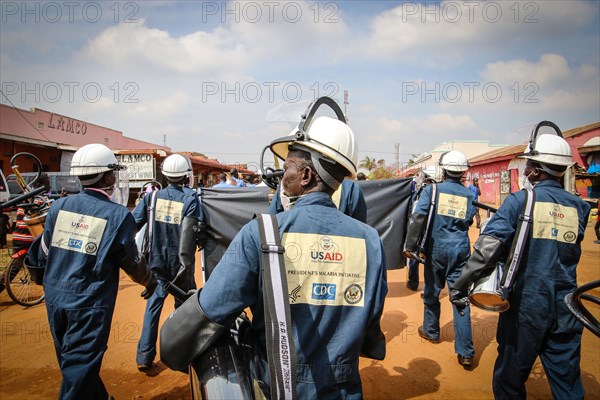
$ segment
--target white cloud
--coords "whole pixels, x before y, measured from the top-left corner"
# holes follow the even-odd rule
[[[383,117],[379,118],[376,122],[376,128],[368,137],[369,142],[389,142],[390,135],[396,137],[396,141],[404,141],[408,138],[412,138],[411,142],[421,144],[425,142],[432,143],[438,141],[450,140],[454,137],[465,137],[474,133],[474,132],[481,133],[482,131],[469,115],[454,115],[446,113],[438,113],[421,116],[415,116],[398,119]]]
[[[571,67],[565,57],[557,54],[544,54],[536,61],[516,60],[504,61],[488,64],[481,74],[485,81],[498,83],[501,87],[508,88],[499,104],[508,107],[522,107],[524,102],[528,108],[534,108],[546,113],[588,110],[598,110],[600,106],[600,71],[597,67],[585,64],[577,68]]]
[[[79,56],[80,59],[94,62],[104,67],[120,70],[127,69],[156,69],[178,74],[213,74],[218,71],[230,71],[236,69],[239,65],[249,62],[249,55],[242,45],[236,43],[233,37],[225,30],[218,28],[213,32],[209,33],[200,31],[177,38],[162,30],[148,28],[143,20],[136,24],[121,24],[106,29],[93,39],[89,43]]]
[[[202,24],[196,31],[180,36],[174,36],[164,30],[147,27],[146,19],[141,18],[138,23],[124,23],[109,27],[93,38],[79,55],[79,60],[91,60],[105,67],[118,70],[129,69],[157,69],[176,74],[215,76],[233,76],[237,79],[250,71],[262,70],[262,63],[292,67],[309,59],[315,63],[330,63],[340,51],[340,45],[348,40],[348,29],[339,16],[330,23],[325,23],[315,16],[315,3],[306,1],[283,2],[241,2],[219,3],[214,5],[236,12],[222,15],[226,22],[207,32]]]
[[[492,82],[505,83],[512,82],[526,82],[535,81],[539,86],[550,84],[571,76],[572,72],[569,67],[566,59],[562,56],[555,54],[545,54],[540,57],[538,62],[530,62],[526,60],[520,60],[500,61],[493,63],[487,64],[481,75],[485,80]]]
[[[520,2],[468,2],[447,0],[437,4],[404,3],[392,9],[382,12],[371,21],[371,34],[361,45],[364,53],[376,58],[394,61],[406,61],[433,67],[455,65],[473,56],[477,56],[477,52],[497,52],[503,49],[519,47],[525,47],[535,39],[553,40],[574,32],[592,19],[594,14],[598,12],[597,6],[586,1]]]

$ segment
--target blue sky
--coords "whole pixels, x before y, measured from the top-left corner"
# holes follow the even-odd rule
[[[41,108],[121,131],[127,136],[160,144],[164,141],[175,151],[197,151],[224,162],[258,164],[260,150],[273,139],[288,134],[294,123],[266,120],[267,112],[285,103],[293,121],[298,119],[307,102],[315,96],[326,94],[341,102],[344,90],[349,91],[348,115],[359,145],[359,160],[367,156],[395,162],[395,144],[400,143],[400,161],[404,163],[414,154],[428,151],[443,142],[453,140],[487,140],[494,144],[512,144],[510,132],[522,125],[549,118],[564,130],[600,120],[600,16],[599,1],[456,1],[430,2],[362,1],[272,1],[211,1],[77,2],[2,2],[0,33],[0,78],[4,94],[17,108]],[[3,95],[1,103],[10,104]]]

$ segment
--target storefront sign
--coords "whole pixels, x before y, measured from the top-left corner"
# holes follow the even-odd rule
[[[155,162],[152,154],[119,154],[117,157],[120,163],[127,166],[128,175],[130,183],[129,187],[141,187],[146,182],[155,180]]]

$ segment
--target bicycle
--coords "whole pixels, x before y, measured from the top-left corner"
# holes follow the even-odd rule
[[[4,284],[8,295],[17,304],[27,307],[39,304],[44,301],[44,297],[43,286],[35,284],[31,278],[28,269],[24,267],[24,260],[27,253],[27,249],[21,249],[11,256],[12,259],[9,264],[6,271]]]
[[[35,238],[43,233],[43,224],[51,203],[47,198],[38,195],[47,189],[43,187],[35,189],[31,189],[30,185],[35,185],[41,176],[42,168],[41,161],[34,155],[30,153],[18,153],[13,156],[11,160],[12,168],[17,178],[17,182],[24,193],[16,198],[2,204],[2,209],[7,208],[17,205],[24,210],[25,214],[24,221],[33,238]],[[13,253],[4,275],[4,285],[8,295],[15,303],[27,307],[39,304],[44,300],[43,285],[38,285],[32,280],[28,269],[24,267],[24,261],[27,254],[28,248],[23,248]],[[28,157],[33,159],[37,167],[37,175],[33,181],[29,185],[24,181],[19,170],[19,166],[15,164],[16,159],[23,156]],[[34,202],[26,203],[21,202],[28,200],[35,196]]]

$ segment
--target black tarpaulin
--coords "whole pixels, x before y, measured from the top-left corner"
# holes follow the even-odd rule
[[[203,263],[206,280],[223,255],[235,257],[235,249],[227,250],[229,244],[242,226],[249,222],[255,214],[266,213],[269,205],[269,188],[265,187],[218,189],[202,189],[201,200],[206,223],[208,227],[208,239],[204,249]],[[405,237],[408,206],[411,195],[411,179],[388,179],[386,180],[357,181],[363,193],[367,206],[367,223],[377,230],[382,240],[386,255],[386,264],[388,269],[404,268],[405,260],[401,253]]]

